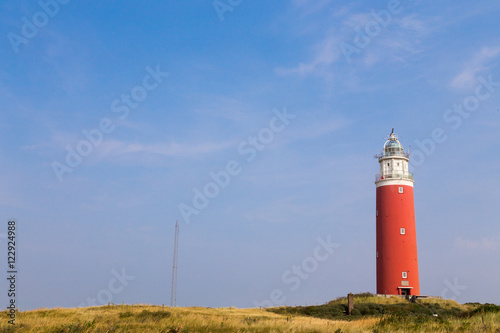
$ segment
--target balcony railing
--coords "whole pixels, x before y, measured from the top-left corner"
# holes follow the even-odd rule
[[[404,157],[408,158],[410,157],[410,153],[407,153],[403,151],[390,149],[392,150],[386,151],[382,150],[380,154],[376,154],[375,157],[375,158],[379,159],[385,157],[401,156]]]
[[[406,173],[393,173],[383,174],[381,175],[380,173],[375,175],[375,181],[377,181],[387,179],[401,179],[414,180],[414,177],[412,172],[408,172]]]

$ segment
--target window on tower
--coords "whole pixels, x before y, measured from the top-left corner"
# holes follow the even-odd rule
[[[403,187],[399,187],[399,193],[403,193]]]
[[[402,278],[405,279],[407,278],[407,272],[402,272]]]
[[[400,228],[400,233],[401,235],[405,235],[405,228]]]

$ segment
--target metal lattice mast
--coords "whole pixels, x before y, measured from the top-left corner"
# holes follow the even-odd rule
[[[178,244],[179,230],[179,226],[178,221],[176,221],[175,230],[174,251],[173,263],[172,278],[171,299],[171,306],[174,307],[176,306],[176,302],[177,280],[177,272],[178,250]]]

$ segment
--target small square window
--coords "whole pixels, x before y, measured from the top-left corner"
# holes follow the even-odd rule
[[[390,163],[387,163],[387,166],[390,166]]]
[[[379,254],[377,250],[376,252],[376,256],[378,259]]]
[[[399,193],[403,193],[403,187],[399,187]]]
[[[400,163],[397,163],[397,166],[400,166]]]
[[[378,216],[378,210],[376,210],[376,216]]]
[[[405,235],[405,228],[400,228],[400,233],[401,235]]]
[[[402,272],[402,278],[405,279],[407,278],[407,272]]]

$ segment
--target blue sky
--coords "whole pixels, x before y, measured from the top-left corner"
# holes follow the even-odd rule
[[[500,208],[498,200],[500,153],[500,30],[498,1],[361,1],[339,2],[327,0],[261,1],[88,1],[42,1],[2,2],[0,18],[0,137],[0,201],[3,224],[0,239],[3,248],[8,219],[18,220],[18,305],[23,309],[115,303],[169,304],[175,220],[180,223],[177,305],[186,306],[223,306],[252,307],[267,301],[279,305],[323,303],[351,292],[375,292],[375,175],[378,171],[377,155],[393,126],[404,146],[412,150],[421,293],[466,301],[499,302]],[[211,197],[194,207],[195,192],[207,190]],[[215,185],[211,173],[223,175]],[[323,261],[314,256],[319,245]],[[6,293],[1,292],[0,300],[7,305]],[[5,258],[0,265],[6,271]]]

